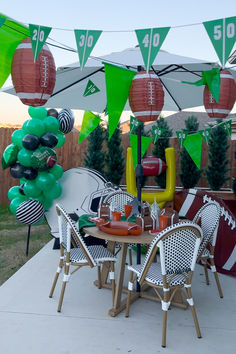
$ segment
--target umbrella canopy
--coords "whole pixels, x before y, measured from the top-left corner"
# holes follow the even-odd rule
[[[89,110],[100,113],[104,112],[107,103],[105,78],[103,61],[104,62],[132,69],[137,69],[137,67],[143,65],[143,60],[139,47],[135,47],[106,55],[101,58],[90,57],[86,64],[86,67],[81,70],[78,62],[67,66],[58,68],[56,75],[56,84],[53,93],[45,106],[61,108],[65,107],[73,109]],[[163,110],[170,111],[174,111],[203,105],[203,91],[204,87],[197,87],[193,85],[184,84],[180,81],[186,81],[193,82],[200,79],[202,71],[209,70],[218,65],[215,63],[209,63],[205,61],[188,57],[185,57],[173,54],[160,50],[154,62],[152,68],[159,77],[163,85],[165,93],[164,105]],[[15,95],[14,89],[4,89],[4,91]],[[124,110],[131,110],[127,102]],[[232,74],[236,77],[236,71]],[[93,86],[94,92],[90,91]]]

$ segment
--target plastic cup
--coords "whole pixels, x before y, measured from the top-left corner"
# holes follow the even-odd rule
[[[160,215],[159,218],[159,229],[162,230],[166,228],[168,224],[168,216],[164,215]]]
[[[121,212],[117,211],[113,211],[112,214],[112,220],[115,221],[120,221],[121,219]]]
[[[132,205],[130,205],[126,204],[125,206],[124,204],[125,217],[128,218],[132,210]]]

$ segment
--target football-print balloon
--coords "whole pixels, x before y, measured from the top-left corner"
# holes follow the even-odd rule
[[[24,171],[25,167],[18,162],[15,162],[17,163],[11,165],[10,169],[10,173],[13,178],[19,178],[19,179],[23,177],[24,177]]]
[[[33,200],[27,200],[19,205],[16,211],[16,216],[18,220],[19,221],[24,224],[31,225],[36,223],[40,221],[44,215],[44,209],[43,205],[39,201]]]
[[[35,169],[41,171],[45,171],[53,167],[55,164],[57,160],[57,156],[55,151],[52,149],[48,147],[40,147],[32,153],[31,160],[31,166]]]
[[[34,150],[38,148],[36,147],[38,147],[40,143],[40,138],[39,140],[38,136],[32,134],[29,134],[25,135],[22,141],[23,147],[29,150]]]
[[[40,139],[40,141],[41,145],[51,147],[49,148],[54,148],[57,144],[58,143],[58,139],[57,135],[56,135],[53,133],[47,132],[49,133],[44,134]]]
[[[65,134],[69,133],[73,128],[74,122],[74,116],[71,110],[69,109],[64,109],[58,113],[58,119],[60,123],[60,131],[64,133]]]

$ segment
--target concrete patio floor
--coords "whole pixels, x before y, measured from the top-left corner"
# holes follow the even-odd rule
[[[143,298],[132,304],[129,318],[124,318],[124,311],[113,319],[108,315],[108,311],[111,306],[111,291],[106,289],[98,289],[92,284],[97,275],[96,269],[84,268],[73,275],[67,287],[61,314],[56,312],[60,286],[56,288],[54,296],[51,300],[48,295],[59,259],[59,251],[52,249],[53,241],[51,241],[6,282],[0,288],[0,343],[1,353],[8,354],[66,354],[75,353],[90,354],[133,353],[137,354],[166,353],[197,354],[202,353],[227,354],[235,352],[236,344],[236,277],[219,274],[224,296],[223,300],[219,298],[213,276],[209,273],[211,285],[206,287],[202,267],[196,266],[193,282],[193,294],[200,326],[203,338],[197,339],[190,309],[185,310],[174,307],[168,312],[167,348],[161,348],[162,313],[160,304]]]

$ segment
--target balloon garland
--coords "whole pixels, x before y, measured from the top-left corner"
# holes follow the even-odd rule
[[[54,149],[62,146],[65,141],[65,134],[70,132],[73,129],[74,119],[72,111],[68,109],[63,110],[59,113],[54,109],[47,109],[43,107],[37,107],[29,106],[28,111],[31,118],[24,122],[22,129],[14,131],[11,137],[13,143],[6,147],[2,157],[2,165],[3,169],[10,168],[10,173],[13,178],[20,179],[20,185],[10,188],[8,192],[8,197],[11,202],[9,207],[11,212],[17,217],[18,221],[28,225],[39,223],[44,219],[44,213],[52,206],[52,200],[57,198],[62,194],[62,189],[58,180],[62,177],[63,171],[62,167],[57,163],[57,155]]]

